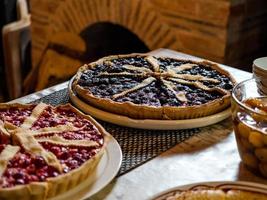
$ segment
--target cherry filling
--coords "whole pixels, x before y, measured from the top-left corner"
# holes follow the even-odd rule
[[[34,107],[35,106],[30,106],[27,108],[23,108],[23,109],[15,107],[12,107],[8,109],[0,110],[0,120],[9,122],[16,126],[20,126],[24,121],[26,117],[30,116],[31,113]]]
[[[79,167],[89,159],[97,154],[103,146],[104,140],[103,136],[91,122],[75,113],[67,108],[63,108],[59,107],[54,109],[50,106],[43,111],[38,119],[33,124],[32,129],[35,130],[46,127],[52,127],[66,124],[67,122],[72,124],[80,130],[74,131],[68,131],[57,133],[57,135],[67,140],[88,140],[96,142],[96,146],[87,147],[79,146],[56,145],[48,142],[39,142],[45,150],[52,152],[58,159],[63,169],[62,173],[55,168],[47,164],[43,157],[39,156],[36,156],[26,152],[22,149],[8,162],[6,170],[0,178],[0,188],[7,188],[19,185],[27,184],[33,182],[42,182],[51,177],[55,177],[63,173],[66,173]],[[21,125],[26,117],[30,115],[34,106],[33,106],[28,109],[16,109],[0,110],[0,120],[6,120],[16,125]],[[0,154],[5,149],[7,144],[12,144],[12,140],[5,135],[0,133]],[[55,133],[40,135],[34,137],[37,139],[43,137],[49,137],[54,135]]]
[[[45,160],[39,156],[33,156],[21,150],[13,159],[9,161],[7,168],[5,172],[0,180],[0,187],[4,188],[11,187],[17,185],[27,184],[31,182],[45,181],[48,177],[57,177],[61,173],[56,169],[46,164]],[[66,173],[81,166],[85,162],[92,157],[98,153],[103,144],[103,136],[95,130],[89,132],[85,130],[74,132],[64,132],[59,135],[63,136],[65,139],[74,140],[89,139],[94,141],[100,144],[96,147],[86,147],[64,146],[56,145],[45,142],[40,143],[46,150],[52,152],[57,158],[60,162],[63,167],[63,173]],[[1,143],[0,148],[0,154],[6,145]]]
[[[64,125],[68,122],[74,125],[75,127],[80,128],[85,126],[86,128],[86,130],[90,130],[95,129],[95,128],[90,121],[79,116],[74,112],[73,111],[61,108],[56,108],[58,109],[54,110],[50,107],[48,107],[41,115],[38,119],[33,125],[31,129],[33,130],[37,130],[41,128],[50,127],[54,127],[60,125]]]
[[[33,124],[31,129],[33,130],[37,130],[41,128],[49,127],[53,127],[58,125],[62,125],[66,124],[67,120],[62,116],[55,115],[55,113],[53,111],[52,107],[49,106],[49,107],[45,109],[39,117],[37,121]]]
[[[89,140],[94,141],[98,143],[100,144],[98,145],[103,145],[103,136],[100,134],[95,130],[90,132],[83,130],[79,131],[79,134],[76,133],[78,132],[64,132],[60,135],[64,138],[70,140]]]
[[[66,121],[73,124],[74,126],[78,128],[82,128],[83,126],[83,130],[89,131],[93,130],[97,130],[96,129],[92,123],[88,120],[78,115],[77,113],[73,112],[73,111],[58,107],[55,112],[61,117],[68,120],[66,120]]]
[[[89,131],[85,129],[81,129],[83,130],[73,131],[68,131],[60,133],[57,133],[57,135],[65,139],[70,140],[88,140],[96,142],[100,145],[103,145],[104,141],[104,139],[102,135],[98,132],[96,131],[98,130],[93,130]],[[52,136],[56,133],[50,133],[48,134],[35,136],[35,138],[51,137]]]
[[[51,177],[55,177],[59,175],[59,173],[56,169],[52,167],[47,165],[43,158],[38,156],[33,156],[27,153],[23,153],[22,151],[18,153],[17,153],[15,157],[11,160],[9,162],[7,168],[5,172],[2,176],[0,180],[0,187],[4,188],[11,187],[17,185],[27,184],[31,182],[37,182],[35,181],[41,182],[46,180],[46,178]]]
[[[10,142],[10,137],[4,134],[0,131],[0,146],[5,144],[9,144]],[[0,150],[1,152],[1,147]]]
[[[42,146],[47,150],[52,152],[52,153],[56,155],[63,167],[63,172],[66,173],[80,166],[85,162],[92,157],[99,151],[99,147],[80,147],[66,146],[52,145],[46,142],[41,142]]]

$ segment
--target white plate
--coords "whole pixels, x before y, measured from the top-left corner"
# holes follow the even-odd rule
[[[72,84],[74,77],[70,80],[68,88],[70,98],[74,105],[84,112],[89,114],[98,119],[119,125],[124,126],[135,128],[145,129],[164,130],[168,130],[187,129],[207,126],[221,121],[227,118],[232,114],[230,108],[218,113],[208,116],[199,118],[182,120],[158,120],[146,119],[142,120],[138,119],[133,119],[126,116],[116,114],[107,112],[89,105],[77,96],[72,89]]]
[[[76,187],[70,190],[69,191],[57,196],[49,199],[50,200],[73,200],[84,199],[88,198],[96,193],[106,186],[107,184],[111,182],[118,172],[120,168],[122,160],[122,152],[120,146],[115,139],[111,136],[110,141],[109,141],[105,151],[97,167],[96,167],[94,175],[89,177],[83,182]]]
[[[194,189],[206,189],[210,188],[223,189],[227,190],[230,189],[235,189],[254,192],[260,193],[266,195],[266,200],[267,198],[267,186],[262,184],[255,183],[249,182],[237,181],[235,182],[208,182],[196,183],[188,185],[180,186],[167,190],[156,195],[151,199],[154,200],[165,200],[169,197],[171,197],[175,195],[175,194],[179,194],[180,192],[189,190]]]

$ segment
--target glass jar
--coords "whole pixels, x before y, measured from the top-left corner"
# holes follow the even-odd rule
[[[256,79],[251,79],[244,81],[235,86],[232,93],[232,115],[235,135],[237,143],[238,149],[242,162],[252,171],[267,178],[267,112],[259,112],[259,110],[253,108],[244,103],[246,100],[254,98],[260,100],[263,104],[267,106],[267,96],[265,96],[258,90],[257,83]]]

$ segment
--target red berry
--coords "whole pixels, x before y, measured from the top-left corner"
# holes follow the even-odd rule
[[[37,156],[34,161],[35,166],[38,168],[40,168],[44,166],[45,165],[46,165],[45,161],[44,160],[41,156]]]

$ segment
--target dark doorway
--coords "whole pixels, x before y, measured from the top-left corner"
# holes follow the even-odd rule
[[[105,56],[117,54],[137,53],[141,53],[148,52],[149,49],[140,38],[129,30],[119,25],[114,24],[107,22],[100,22],[102,23],[97,23],[90,26],[83,30],[80,35],[86,42],[87,47],[86,58],[87,61],[93,61]]]

